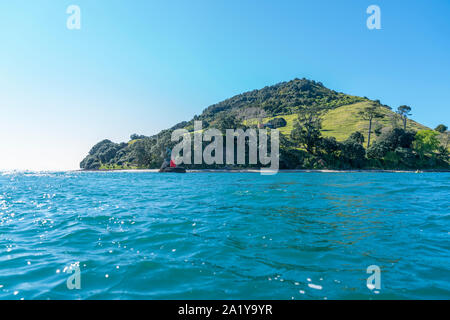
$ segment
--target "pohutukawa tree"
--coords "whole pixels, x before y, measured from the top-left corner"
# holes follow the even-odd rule
[[[312,154],[316,154],[316,149],[321,139],[321,125],[323,109],[319,106],[301,106],[299,110],[297,119],[294,124],[293,129],[291,132],[291,139],[296,143],[305,149],[308,153]]]
[[[403,125],[403,129],[406,130],[407,120],[408,116],[413,115],[409,112],[411,112],[411,107],[406,105],[402,105],[398,107],[396,112],[400,117],[402,119]]]
[[[372,128],[372,123],[373,119],[380,118],[384,118],[385,114],[381,112],[381,108],[379,104],[377,103],[373,103],[361,110],[359,113],[360,117],[365,120],[369,121],[368,137],[367,142],[367,149],[370,145],[370,143]]]
[[[438,125],[435,129],[435,131],[442,133],[445,133],[448,129],[448,127],[443,124]]]

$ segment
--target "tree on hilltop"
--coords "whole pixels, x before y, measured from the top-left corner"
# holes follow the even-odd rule
[[[448,127],[443,124],[438,125],[435,129],[435,131],[442,133],[445,133],[448,129]]]

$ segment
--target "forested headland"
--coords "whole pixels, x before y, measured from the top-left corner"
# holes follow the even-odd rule
[[[305,79],[294,80],[243,93],[208,107],[199,115],[195,115],[192,120],[179,123],[152,136],[132,134],[128,142],[116,143],[106,139],[95,144],[80,164],[81,169],[88,170],[143,169],[159,168],[166,157],[166,150],[173,147],[177,142],[171,142],[171,133],[176,129],[185,129],[193,133],[195,120],[202,121],[203,129],[216,128],[225,133],[225,129],[240,128],[265,128],[269,130],[278,129],[280,133],[280,169],[381,169],[404,170],[431,169],[446,170],[450,169],[449,151],[450,147],[450,134],[445,124],[439,124],[433,130],[411,119],[414,111],[413,107],[408,105],[394,106],[385,105],[379,100],[371,100],[366,97],[351,96],[328,89],[322,83]],[[251,165],[193,165],[186,165],[187,169],[216,168],[240,169],[259,166]]]

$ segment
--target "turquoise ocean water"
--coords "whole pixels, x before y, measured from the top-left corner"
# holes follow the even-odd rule
[[[282,173],[265,177],[255,173],[216,173],[162,174],[145,172],[84,172],[26,173],[0,172],[0,299],[353,299],[450,299],[450,173]],[[365,283],[369,275],[365,270],[372,264],[380,267],[381,290],[369,290]],[[74,263],[79,265],[81,289],[68,290],[66,283],[69,275],[64,269]]]

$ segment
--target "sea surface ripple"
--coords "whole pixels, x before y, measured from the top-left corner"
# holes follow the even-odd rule
[[[162,174],[145,172],[0,172],[0,299],[450,299],[450,173],[281,173],[270,177],[252,173],[214,173]],[[76,263],[80,269],[81,289],[68,290],[66,267]],[[370,264],[381,268],[381,290],[370,290],[366,284]]]

